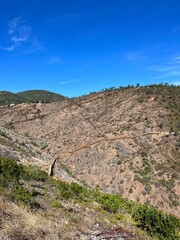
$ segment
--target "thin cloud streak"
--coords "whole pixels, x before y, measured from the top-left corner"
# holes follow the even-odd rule
[[[57,56],[50,56],[49,60],[48,61],[49,64],[61,64],[62,66],[63,62],[62,59]]]
[[[75,80],[67,81],[63,81],[59,83],[63,85],[79,82],[80,80],[81,79],[76,79]]]
[[[172,63],[174,63],[179,64],[180,62],[180,56],[177,56],[172,59]]]
[[[135,51],[133,52],[127,52],[125,56],[126,60],[132,62],[137,62],[142,61],[148,58],[148,56],[146,54],[142,52]]]
[[[179,77],[180,75],[180,71],[169,71],[171,72],[167,72],[166,74],[159,76],[155,77],[155,79],[158,79],[170,77]]]
[[[179,69],[180,69],[180,67],[175,65],[176,66],[152,66],[148,68],[148,70],[158,72],[168,72],[175,71]]]
[[[176,57],[171,58],[167,64],[160,66],[150,66],[148,69],[151,71],[158,73],[162,73],[163,74],[155,77],[153,78],[158,79],[170,77],[179,77],[180,75],[180,64],[179,66],[180,60],[180,56],[176,56]]]
[[[0,47],[1,50],[9,52],[13,51],[17,45],[18,44],[15,44],[10,47]]]
[[[176,27],[172,29],[171,32],[174,33],[178,32],[180,29],[179,27]]]

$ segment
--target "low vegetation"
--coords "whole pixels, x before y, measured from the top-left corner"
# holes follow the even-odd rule
[[[114,220],[112,221],[120,221],[128,217],[136,228],[139,228],[155,239],[164,240],[175,240],[179,239],[180,221],[175,217],[157,210],[147,205],[143,205],[130,201],[129,201],[118,194],[110,194],[101,192],[97,189],[92,189],[79,185],[74,182],[70,184],[48,177],[47,173],[36,167],[29,166],[25,166],[18,164],[13,160],[2,157],[0,157],[0,193],[8,199],[13,201],[18,204],[22,204],[28,206],[31,210],[36,211],[36,209],[41,208],[42,200],[49,201],[51,208],[62,209],[64,208],[64,204],[68,202],[72,202],[81,206],[88,206],[93,209],[96,202],[96,210],[102,213],[108,213]],[[46,191],[43,193],[36,190],[37,185],[38,186]],[[39,203],[37,196],[41,196],[41,200]],[[55,195],[51,197],[50,193]]]

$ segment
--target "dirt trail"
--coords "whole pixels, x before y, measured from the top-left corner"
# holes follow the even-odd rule
[[[161,137],[170,134],[167,132],[150,132],[136,136],[124,136],[112,138],[104,138],[99,140],[83,146],[78,149],[72,150],[74,151],[69,151],[70,155],[71,154],[64,162],[64,163],[68,163],[66,162],[77,152],[81,151],[83,149],[88,148],[94,145],[104,141],[106,142],[111,141],[109,142],[114,141],[115,141],[123,139],[132,139],[141,137],[149,135],[159,135],[159,137]]]

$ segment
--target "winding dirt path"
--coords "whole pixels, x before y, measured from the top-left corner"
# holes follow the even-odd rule
[[[83,149],[88,148],[99,143],[104,141],[106,142],[111,141],[109,142],[114,141],[115,141],[123,139],[132,139],[141,137],[149,135],[160,135],[160,137],[170,134],[167,132],[149,132],[141,135],[133,136],[124,136],[112,138],[104,138],[99,140],[83,146],[79,148],[72,151],[69,151],[70,155],[71,154],[64,162],[64,163],[68,163],[66,162],[77,152],[81,151]]]

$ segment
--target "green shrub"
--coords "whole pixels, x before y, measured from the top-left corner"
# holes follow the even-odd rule
[[[25,189],[21,186],[17,186],[13,189],[12,194],[13,198],[17,201],[19,201],[23,202],[27,204],[30,204],[32,199],[32,193],[31,193],[27,190]]]
[[[81,197],[86,191],[84,187],[77,184],[78,183],[72,182],[70,185],[70,190],[75,197]]]
[[[147,175],[143,176],[143,178],[139,181],[142,183],[145,185],[145,184],[149,184],[151,180],[151,177],[149,176],[145,176]]]
[[[140,181],[141,179],[139,175],[137,174],[135,174],[134,177],[134,181]]]
[[[152,184],[148,183],[145,185],[145,189],[147,193],[151,193],[150,192],[152,189],[151,185]]]
[[[160,171],[156,174],[160,177],[164,175],[164,172]]]
[[[172,200],[172,206],[177,207],[179,206],[179,202],[175,200]]]
[[[0,173],[2,176],[3,177],[9,182],[18,182],[20,178],[20,174],[24,171],[23,170],[22,166],[17,164],[15,161],[8,159],[5,158],[0,156]]]
[[[51,207],[56,208],[63,208],[62,204],[58,201],[55,201],[51,203]]]
[[[63,199],[67,200],[71,198],[72,199],[76,199],[83,200],[86,195],[86,191],[84,187],[77,184],[78,183],[73,182],[70,184],[63,182],[59,182],[57,186],[60,192],[60,197]]]
[[[25,166],[23,167],[24,171],[21,175],[22,178],[26,180],[32,180],[41,181],[45,182],[48,178],[48,174],[46,172],[35,166]]]
[[[142,151],[141,153],[141,157],[147,157],[148,156],[147,153],[148,152]]]
[[[180,230],[180,221],[173,216],[169,215],[168,215],[157,210],[146,205],[139,205],[139,206],[133,214],[134,219],[138,222],[138,227],[139,227],[147,232],[150,236],[155,237],[160,240],[175,240],[179,239],[178,236],[178,230]]]
[[[107,193],[102,193],[97,199],[98,203],[100,203],[103,209],[111,213],[116,213],[118,210],[120,206],[120,199],[118,195],[117,194],[113,195],[111,195]]]
[[[1,173],[0,178],[0,187],[3,188],[7,188],[9,186],[9,182]]]
[[[14,161],[3,157],[0,157],[0,172],[6,179],[11,180],[19,180],[20,174],[21,170],[22,172],[22,167],[17,165],[18,164]]]
[[[68,198],[73,198],[73,195],[71,191],[70,190],[69,184],[64,182],[60,182],[58,185],[58,186],[60,193],[60,198],[66,200],[70,199]]]
[[[152,166],[148,165],[147,166],[146,165],[144,169],[145,173],[146,174],[147,174],[151,172],[151,167]]]
[[[122,164],[122,160],[118,160],[117,163],[117,165],[121,165]]]

